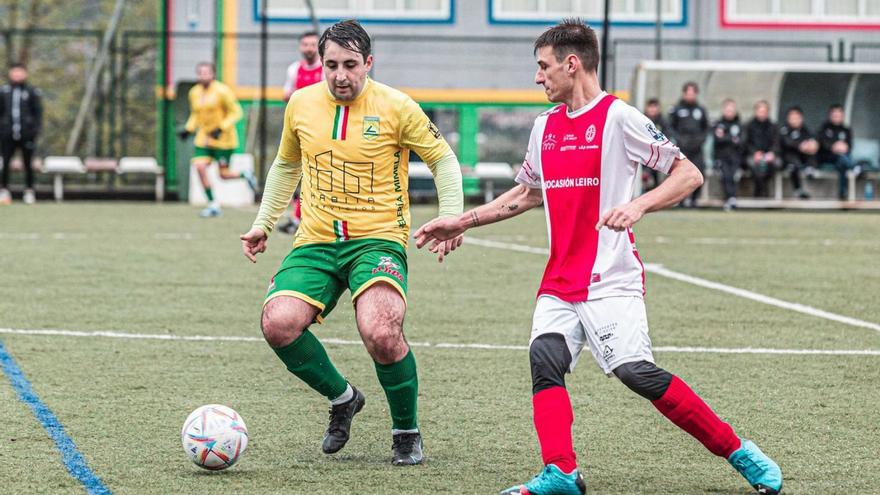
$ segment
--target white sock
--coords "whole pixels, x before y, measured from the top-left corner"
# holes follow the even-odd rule
[[[330,401],[333,406],[342,404],[347,402],[351,400],[354,396],[354,392],[350,384],[347,384],[346,390],[337,398]]]
[[[396,435],[410,433],[419,433],[419,429],[402,430],[398,429],[392,429],[392,435]]]
[[[209,203],[209,205],[210,207],[216,209],[220,209],[220,205],[218,201],[216,200],[214,200]]]

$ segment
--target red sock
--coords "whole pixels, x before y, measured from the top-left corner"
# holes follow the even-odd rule
[[[542,390],[533,395],[533,404],[534,422],[540,444],[542,457],[544,465],[553,464],[565,473],[570,473],[577,467],[571,431],[574,418],[570,400],[566,388],[559,386]]]
[[[655,407],[672,422],[698,440],[710,451],[715,455],[727,458],[740,447],[741,441],[729,424],[722,421],[702,399],[683,381],[674,375],[666,392],[661,398],[651,402]]]
[[[295,199],[294,202],[295,203],[294,214],[295,218],[300,219],[302,218],[301,211],[301,200],[299,199]]]

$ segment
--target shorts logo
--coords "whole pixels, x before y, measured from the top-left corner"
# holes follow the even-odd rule
[[[380,257],[379,263],[376,268],[372,269],[372,274],[374,275],[380,272],[388,274],[395,278],[402,283],[403,281],[403,277],[399,270],[400,269],[399,265],[395,263],[391,257]]]
[[[363,127],[362,138],[369,140],[374,140],[379,137],[380,121],[380,117],[365,116],[363,120]]]
[[[607,345],[605,345],[603,352],[603,357],[606,361],[612,358],[613,356],[613,348]]]
[[[274,277],[270,280],[269,288],[268,286],[267,292],[271,292],[275,290],[276,287]]]
[[[587,143],[591,143],[594,139],[596,135],[596,128],[594,124],[591,124],[587,129],[585,134],[585,138],[587,142]]]

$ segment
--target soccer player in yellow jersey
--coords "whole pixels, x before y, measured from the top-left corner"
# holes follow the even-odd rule
[[[256,179],[251,171],[234,172],[229,169],[230,158],[239,143],[235,125],[242,117],[242,110],[231,89],[223,83],[215,80],[215,70],[213,64],[202,62],[197,65],[196,70],[198,83],[189,91],[190,116],[179,135],[184,141],[195,132],[195,151],[192,164],[197,170],[210,205],[200,213],[202,217],[215,217],[221,214],[219,204],[215,199],[207,173],[207,169],[213,161],[217,162],[220,169],[220,177],[225,180],[244,178],[250,187],[256,192]]]
[[[330,419],[321,448],[327,455],[339,451],[348,441],[352,417],[364,407],[365,397],[337,371],[320,342],[307,328],[328,315],[346,288],[351,291],[359,331],[384,390],[392,420],[392,464],[413,465],[423,462],[423,447],[417,421],[418,382],[415,359],[401,330],[406,308],[407,272],[406,247],[409,239],[408,156],[412,149],[427,163],[435,178],[441,216],[460,216],[463,204],[460,166],[451,149],[417,103],[403,93],[366,77],[373,63],[370,38],[356,20],[338,22],[324,32],[318,43],[326,80],[293,93],[286,109],[280,149],[267,177],[260,211],[250,231],[241,236],[243,252],[251,261],[266,248],[266,240],[300,180],[303,218],[291,251],[272,280],[263,308],[261,324],[264,338],[290,371],[331,402]],[[432,250],[441,258],[461,244],[461,237],[435,243]]]

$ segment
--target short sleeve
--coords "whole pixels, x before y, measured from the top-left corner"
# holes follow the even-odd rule
[[[523,163],[515,179],[517,183],[524,185],[530,188],[538,189],[542,187],[541,182],[540,157],[541,148],[539,143],[540,139],[537,123],[532,129]]]
[[[301,162],[301,149],[300,144],[293,121],[294,107],[294,99],[290,99],[285,110],[282,134],[280,145],[278,151],[278,156],[286,162],[293,163]]]
[[[437,162],[452,151],[437,127],[427,116],[418,104],[408,97],[401,108],[400,121],[400,145],[417,153],[424,162],[431,164]]]
[[[288,95],[293,92],[295,88],[296,78],[299,63],[295,62],[287,68],[287,77],[283,86],[284,94]]]
[[[685,158],[677,146],[673,143],[661,132],[655,126],[652,121],[632,106],[623,104],[625,109],[621,116],[620,124],[624,140],[624,144],[629,160],[642,164],[652,169],[668,174],[673,162],[677,159]]]

